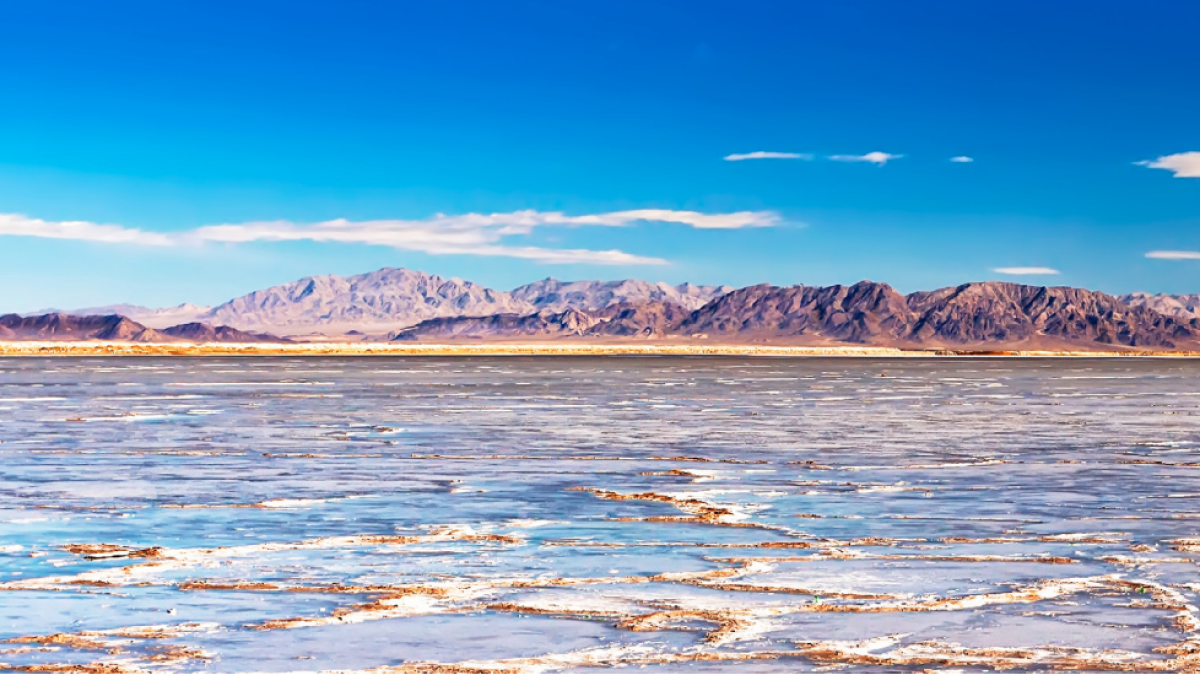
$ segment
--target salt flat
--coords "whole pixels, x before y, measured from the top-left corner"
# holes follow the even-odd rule
[[[0,653],[5,670],[272,672],[376,669],[380,672],[575,672],[644,665],[648,671],[774,671],[958,668],[1186,670],[1198,666],[1197,561],[1200,554],[1200,365],[1191,359],[792,358],[544,355],[464,358],[429,354],[402,356],[21,357],[0,359]]]

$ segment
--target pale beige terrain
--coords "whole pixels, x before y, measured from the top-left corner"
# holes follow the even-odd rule
[[[1199,351],[1142,351],[1036,350],[903,349],[887,347],[852,346],[820,346],[616,343],[569,343],[565,342],[468,344],[358,343],[313,342],[303,343],[145,343],[102,341],[18,341],[0,343],[0,356],[234,356],[238,355],[337,356],[558,356],[627,355],[785,356],[892,357],[980,356],[1200,357]]]

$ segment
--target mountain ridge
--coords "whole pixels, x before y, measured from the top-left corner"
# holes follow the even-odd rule
[[[39,326],[0,324],[0,339],[25,339],[19,335],[47,335],[54,339],[102,335],[131,340],[258,341],[279,340],[272,333],[307,339],[373,340],[652,339],[876,345],[931,346],[1054,344],[1170,349],[1200,341],[1200,296],[1135,293],[1118,296],[1067,286],[1036,286],[998,281],[975,282],[903,295],[886,283],[863,281],[851,285],[730,287],[656,283],[632,279],[608,281],[561,281],[550,277],[503,292],[468,281],[399,268],[385,268],[356,276],[312,276],[249,293],[212,308],[186,304],[158,310],[130,305],[114,305],[130,314],[111,326],[93,317],[71,328],[61,312]],[[167,317],[180,317],[188,320],[165,325]]]

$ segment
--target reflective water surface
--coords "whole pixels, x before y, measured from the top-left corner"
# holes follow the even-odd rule
[[[591,672],[632,666],[652,672],[981,669],[1195,670],[1200,667],[1200,577],[1200,362],[1180,359],[472,358],[0,358],[0,670],[178,671]]]

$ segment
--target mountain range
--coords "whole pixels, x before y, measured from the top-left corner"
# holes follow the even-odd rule
[[[763,284],[732,291],[691,312],[660,302],[615,305],[592,313],[575,309],[522,316],[516,314],[428,320],[394,335],[394,339],[434,341],[459,339],[568,338],[625,337],[699,339],[720,343],[763,343],[817,345],[851,344],[902,347],[1071,349],[1083,347],[1124,347],[1166,349],[1200,346],[1200,319],[1171,316],[1144,306],[1132,306],[1108,294],[1068,287],[1041,287],[999,282],[971,283],[952,288],[902,295],[887,284],[865,281],[853,285],[777,287]]]
[[[848,286],[755,286],[739,289],[724,286],[672,285],[635,280],[566,282],[548,278],[505,292],[471,282],[403,269],[387,268],[358,276],[315,276],[253,292],[212,308],[187,304],[165,309],[118,305],[29,317],[0,316],[0,339],[104,339],[146,341],[264,341],[276,334],[306,339],[321,338],[417,341],[586,339],[603,341],[637,339],[827,345],[832,344],[927,347],[1096,348],[1118,346],[1155,349],[1200,347],[1200,295],[1176,296],[1135,293],[1118,297],[1084,289],[984,281],[903,296],[887,284],[867,281]]]

